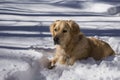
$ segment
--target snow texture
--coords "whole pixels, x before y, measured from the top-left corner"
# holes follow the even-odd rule
[[[0,0],[0,80],[120,80],[120,12],[120,1],[118,0],[108,0],[110,1],[104,0]],[[53,44],[53,41],[51,35],[49,31],[49,27],[52,22],[59,19],[64,19],[66,20],[71,19],[76,21],[80,26],[81,31],[88,37],[94,37],[102,40],[110,44],[110,45],[114,50],[116,54],[115,56],[111,56],[103,60],[99,61],[95,61],[94,59],[90,58],[86,60],[76,61],[74,65],[72,66],[63,65],[57,64],[57,66],[53,69],[47,69],[48,64],[50,59],[53,57],[55,48]]]

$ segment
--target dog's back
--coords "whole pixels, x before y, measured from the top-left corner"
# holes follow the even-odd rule
[[[115,54],[113,50],[108,43],[105,42],[94,38],[88,38],[89,44],[91,48],[91,52],[90,50],[89,56],[94,58],[95,60],[99,60],[111,55],[114,55]]]

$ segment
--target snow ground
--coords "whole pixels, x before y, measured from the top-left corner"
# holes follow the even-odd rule
[[[102,3],[103,2],[96,2],[100,0],[91,0],[94,2],[92,2],[85,0],[81,5],[80,0],[75,0],[76,2],[71,1],[73,0],[52,0],[54,1],[48,0],[1,0],[0,3],[0,58],[0,80],[120,80],[120,25],[120,17],[115,15],[112,16],[108,15],[106,16],[107,9],[113,7],[116,3],[118,7],[119,1],[114,3],[114,4],[110,4],[106,2]],[[104,60],[100,61],[96,61],[91,58],[87,59],[88,60],[77,61],[73,66],[69,66],[59,65],[55,68],[51,70],[50,70],[46,68],[48,61],[48,59],[52,58],[54,54],[54,48],[55,50],[53,43],[52,38],[49,31],[49,25],[54,21],[58,19],[71,19],[76,21],[80,25],[81,31],[85,33],[88,37],[92,36],[105,41],[109,43],[116,53],[116,55],[114,56],[109,57]],[[105,7],[103,10],[99,7],[101,5]],[[100,4],[96,9],[95,6],[96,4]],[[92,12],[93,9],[97,11],[93,12],[95,11]],[[95,3],[93,8],[92,4]],[[102,15],[100,16],[94,16],[96,15]],[[87,4],[89,6],[84,6]],[[71,3],[70,5],[68,4]],[[98,11],[96,10],[99,9]],[[89,16],[84,16],[87,15]]]

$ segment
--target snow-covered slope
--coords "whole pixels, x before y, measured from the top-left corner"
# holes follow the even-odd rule
[[[103,0],[0,0],[0,80],[120,80],[120,55],[119,57],[120,51],[120,27],[119,6],[120,1],[118,0],[109,0],[111,1]],[[78,61],[72,66],[57,65],[54,69],[50,70],[46,68],[48,63],[48,59],[52,58],[54,54],[54,49],[53,41],[51,35],[49,31],[49,25],[54,21],[59,19],[64,19],[66,20],[71,19],[76,21],[80,26],[82,32],[84,32],[87,37],[91,37],[92,36],[105,41],[109,43],[116,53],[116,55],[114,56],[109,57],[106,59],[101,61],[97,61],[97,62],[91,58],[90,58],[86,60]],[[111,11],[115,13],[111,15]],[[101,8],[101,6],[103,7],[105,8]]]

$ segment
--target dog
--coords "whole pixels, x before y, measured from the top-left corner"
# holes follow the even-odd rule
[[[52,35],[54,41],[55,47],[56,45],[56,50],[54,58],[50,60],[50,67],[48,68],[52,68],[57,62],[61,64],[72,65],[74,64],[76,60],[80,60],[89,58],[90,57],[91,57],[96,60],[100,60],[106,58],[108,56],[114,55],[115,53],[108,43],[105,42],[92,37],[91,38],[87,38],[80,30],[79,26],[75,21],[71,20],[56,20],[50,27],[50,31]]]

